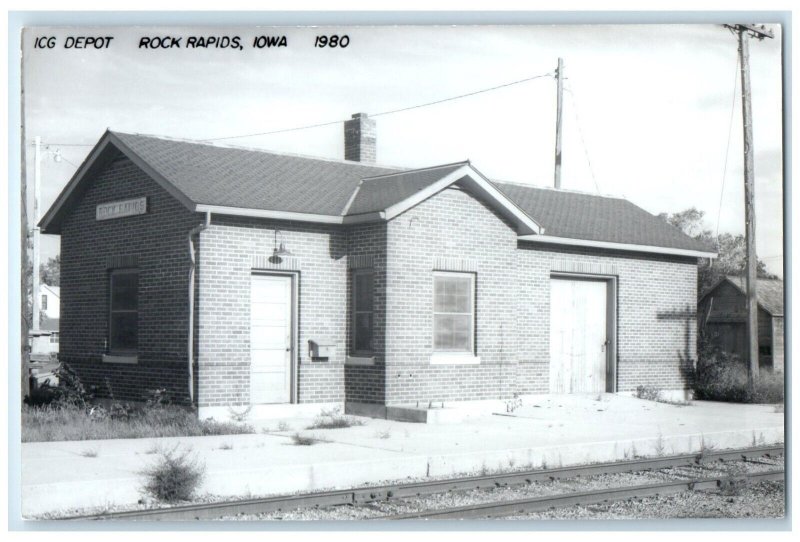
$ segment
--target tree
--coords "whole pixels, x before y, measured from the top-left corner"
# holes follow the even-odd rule
[[[42,283],[52,286],[60,286],[60,254],[56,256],[49,258],[47,262],[43,264],[40,264],[40,279]]]
[[[700,241],[710,248],[714,247],[718,254],[718,258],[711,260],[702,260],[698,267],[698,291],[703,292],[713,285],[725,275],[744,275],[746,263],[746,242],[743,234],[734,235],[729,233],[722,233],[716,236],[709,230],[705,228],[703,222],[704,212],[693,207],[674,214],[662,213],[657,216],[671,225],[676,227],[692,238]],[[768,272],[763,261],[757,259],[757,276],[761,278],[776,278],[776,276]]]

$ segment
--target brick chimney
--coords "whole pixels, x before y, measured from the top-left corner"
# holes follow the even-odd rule
[[[357,161],[368,163],[375,163],[376,159],[376,124],[375,120],[368,118],[367,113],[357,113],[352,115],[351,120],[345,121],[344,126],[345,156],[345,160]]]

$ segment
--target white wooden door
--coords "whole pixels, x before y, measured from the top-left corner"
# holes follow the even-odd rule
[[[583,280],[552,278],[551,282],[550,305],[550,393],[585,393],[606,391],[607,349],[607,282],[598,280]]]
[[[251,355],[250,388],[251,404],[288,403],[291,399],[292,367],[293,352],[292,339],[292,276],[251,275],[251,330],[250,341]]]

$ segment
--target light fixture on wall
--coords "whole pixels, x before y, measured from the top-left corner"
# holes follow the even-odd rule
[[[272,263],[281,263],[284,257],[293,256],[293,253],[286,249],[284,244],[282,232],[276,229],[274,235],[273,255],[268,259]],[[280,243],[277,241],[280,236]]]

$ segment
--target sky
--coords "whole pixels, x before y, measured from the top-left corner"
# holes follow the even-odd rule
[[[296,27],[123,27],[30,29],[23,38],[24,121],[29,152],[34,136],[42,137],[42,213],[50,206],[105,129],[191,139],[206,139],[274,131],[346,119],[358,111],[373,114],[428,103],[536,76],[544,77],[456,100],[376,117],[378,164],[421,167],[469,159],[477,169],[492,179],[552,187],[553,180],[556,101],[554,72],[559,56],[565,60],[562,188],[624,197],[653,214],[697,208],[704,212],[708,230],[738,234],[744,231],[742,124],[736,36],[720,25],[558,26]],[[750,42],[754,140],[757,249],[769,270],[782,276],[782,155],[781,28],[771,25],[776,39]],[[332,158],[343,158],[343,131],[341,122],[317,128],[217,141],[222,144]],[[186,49],[188,36],[239,36],[243,49]],[[64,49],[69,36],[113,36],[106,49]],[[180,49],[138,49],[141,37],[182,36]],[[347,48],[314,48],[316,35],[348,35]],[[258,35],[287,36],[286,48],[253,48],[252,41]],[[58,253],[58,237],[44,235],[41,261]],[[35,38],[54,35],[57,45],[52,49],[34,49]],[[33,183],[33,152],[26,153],[30,187]]]

